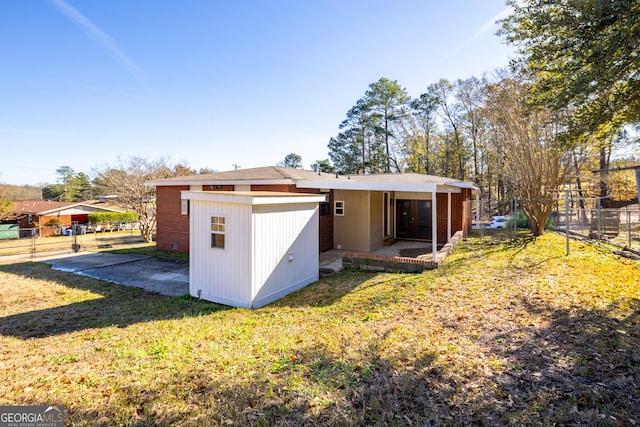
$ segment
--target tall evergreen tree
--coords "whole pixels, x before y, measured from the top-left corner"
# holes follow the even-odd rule
[[[406,89],[400,86],[397,81],[382,77],[376,82],[371,84],[365,94],[365,101],[376,125],[374,129],[376,133],[384,142],[384,172],[390,172],[392,157],[390,147],[390,141],[395,138],[395,134],[393,130],[394,125],[399,121],[404,113],[403,107],[410,99]],[[396,164],[396,172],[400,172],[397,162],[393,162]]]
[[[435,119],[437,107],[437,99],[433,94],[426,92],[410,102],[411,111],[415,130],[414,137],[408,140],[414,144],[410,144],[415,148],[405,147],[410,149],[416,159],[413,163],[415,164],[416,168],[415,172],[423,172],[429,175],[433,173],[433,158],[432,142],[434,138],[436,129],[436,123]]]
[[[513,13],[502,21],[501,33],[508,42],[516,46],[521,56],[521,63],[536,79],[529,92],[531,102],[548,108],[557,113],[564,113],[568,108],[575,111],[569,117],[568,127],[564,133],[569,141],[592,136],[613,136],[623,124],[640,122],[640,2],[636,0],[572,0],[568,1],[546,0],[508,0],[507,4],[513,8]]]
[[[301,156],[295,153],[290,153],[285,156],[285,157],[283,162],[278,163],[278,166],[289,168],[301,169],[303,168],[302,164],[302,160]]]

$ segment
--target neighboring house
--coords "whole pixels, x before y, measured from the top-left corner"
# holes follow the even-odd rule
[[[192,254],[190,260],[191,277],[190,294],[225,304],[256,307],[316,279],[318,253],[335,248],[347,251],[372,252],[390,241],[398,239],[433,241],[433,258],[435,262],[437,247],[449,242],[454,233],[461,230],[465,233],[471,229],[470,201],[477,189],[471,183],[452,179],[419,174],[339,175],[279,167],[259,167],[218,173],[177,177],[145,183],[156,187],[157,225],[156,245],[158,249]],[[234,232],[223,236],[226,245],[233,245],[220,250],[216,246],[216,228],[230,227],[226,221],[234,222]],[[316,259],[316,262],[290,263],[289,257],[297,258],[302,246],[296,246],[300,241],[304,242],[303,260]],[[293,211],[306,218],[305,227],[286,219]],[[277,278],[278,285],[264,294],[265,277]],[[309,268],[302,273],[289,266],[306,264]],[[236,268],[245,272],[233,274]],[[317,223],[309,229],[309,221]],[[238,291],[234,297],[228,293]],[[308,275],[315,268],[316,274]]]
[[[43,201],[25,201],[23,202],[14,202],[12,214],[18,218],[18,223],[21,230],[21,237],[32,237],[34,234],[38,236],[50,236],[55,234],[56,230],[52,228],[48,228],[47,225],[52,219],[57,218],[61,227],[68,227],[75,223],[85,226],[88,222],[88,214],[94,212],[121,212],[120,210],[88,203]]]

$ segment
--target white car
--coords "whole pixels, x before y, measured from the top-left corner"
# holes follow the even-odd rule
[[[506,223],[507,217],[505,216],[493,216],[489,225],[489,228],[492,229],[504,228]]]

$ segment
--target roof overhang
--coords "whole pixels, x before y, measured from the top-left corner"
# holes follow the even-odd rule
[[[188,200],[239,204],[250,205],[275,205],[290,204],[313,203],[325,202],[326,198],[325,195],[296,193],[269,192],[249,191],[222,191],[218,192],[212,191],[181,191],[181,197]]]
[[[248,179],[244,180],[240,179],[236,180],[199,179],[194,177],[191,179],[168,181],[148,181],[143,184],[150,187],[155,186],[184,186],[199,185],[235,185],[291,185],[296,183],[293,179]]]
[[[244,170],[229,171],[203,175],[182,176],[146,182],[146,186],[164,187],[169,186],[241,186],[245,187],[253,185],[294,185],[298,188],[351,190],[362,191],[436,192],[456,193],[464,189],[469,189],[475,193],[480,191],[473,183],[450,178],[415,173],[397,174],[345,175],[322,173],[286,168],[272,167],[263,167]]]
[[[412,183],[408,182],[404,183],[394,182],[371,182],[351,180],[347,178],[341,177],[340,179],[316,180],[298,180],[297,185],[300,188],[307,188],[351,190],[370,191],[396,191],[419,192],[432,192],[437,191],[437,185],[434,183]]]

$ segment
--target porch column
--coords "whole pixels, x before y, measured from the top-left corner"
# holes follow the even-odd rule
[[[437,246],[438,242],[437,235],[437,214],[436,193],[435,189],[432,193],[432,244],[433,262],[437,262]]]
[[[451,193],[449,192],[446,194],[448,195],[448,199],[447,204],[448,202],[447,211],[447,242],[450,242],[452,234],[451,226],[452,222],[451,211]]]
[[[640,168],[636,168],[634,172],[635,172],[636,186],[637,186],[638,194],[638,200],[640,204]]]
[[[480,210],[481,212],[480,196],[480,192],[476,193],[476,225],[479,230],[481,227],[480,223],[481,217]]]

